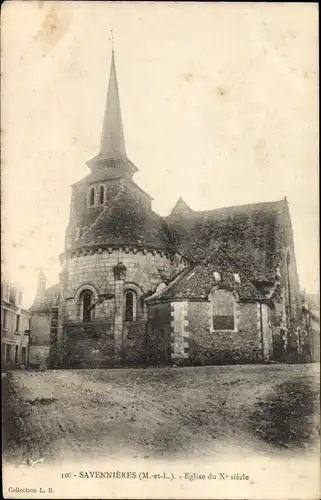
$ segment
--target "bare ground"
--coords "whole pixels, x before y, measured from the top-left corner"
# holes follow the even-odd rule
[[[128,458],[196,456],[218,455],[230,448],[237,448],[246,453],[282,454],[287,452],[314,453],[318,451],[319,429],[318,411],[320,390],[318,381],[319,365],[290,365],[273,364],[267,365],[211,366],[206,367],[52,371],[42,372],[13,372],[2,377],[4,428],[3,435],[4,459],[9,462],[20,463],[28,458],[35,460],[41,457],[48,461],[116,455],[124,455]]]

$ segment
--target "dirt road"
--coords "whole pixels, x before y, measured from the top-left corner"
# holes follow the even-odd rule
[[[318,416],[314,410],[318,404],[319,388],[316,376],[319,372],[319,365],[271,365],[218,366],[179,368],[56,371],[38,372],[13,372],[4,378],[5,399],[4,404],[4,457],[11,462],[20,462],[29,458],[35,460],[41,458],[48,461],[122,454],[133,458],[156,457],[203,456],[223,453],[230,448],[239,448],[244,454],[257,453],[282,454],[288,452],[308,453],[317,451],[316,442],[318,438]]]

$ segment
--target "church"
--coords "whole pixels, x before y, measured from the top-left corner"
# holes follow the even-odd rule
[[[32,307],[31,328],[33,342],[39,347],[39,362],[50,368],[92,368],[120,366],[250,363],[296,360],[302,351],[304,336],[300,293],[288,199],[195,212],[181,197],[168,216],[163,218],[152,210],[152,198],[137,185],[133,178],[138,169],[128,157],[126,152],[114,52],[112,54],[107,100],[98,155],[87,162],[89,174],[72,185],[70,216],[66,231],[64,252],[60,255],[61,273],[57,284],[47,289],[45,276],[40,272],[36,297]]]

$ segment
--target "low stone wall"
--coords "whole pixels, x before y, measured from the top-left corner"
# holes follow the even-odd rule
[[[124,324],[122,336],[122,346],[120,350],[115,349],[114,323],[104,323],[72,324],[65,326],[63,356],[62,368],[80,368],[105,367],[119,365],[145,364],[148,359],[148,352],[145,321],[137,321]]]
[[[34,368],[39,367],[45,368],[48,366],[49,354],[50,347],[48,346],[38,345],[31,345],[30,348],[30,354],[29,365],[31,368],[36,367]]]
[[[132,322],[124,323],[123,342],[123,351],[124,363],[133,364],[145,364],[148,360],[148,348],[146,326],[146,321],[136,321]]]
[[[85,327],[84,324],[78,325],[71,325],[65,326],[62,367],[67,368],[88,368],[109,366],[115,364],[114,349],[114,337],[112,324],[87,324]]]

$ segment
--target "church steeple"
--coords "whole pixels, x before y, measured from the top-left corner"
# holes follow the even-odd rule
[[[100,153],[104,158],[126,157],[126,154],[123,127],[121,112],[117,77],[115,63],[115,57],[114,50],[112,50],[112,55],[109,81],[105,111],[101,136]]]
[[[119,176],[124,175],[131,178],[134,173],[138,170],[134,164],[128,159],[126,152],[123,127],[116,70],[115,59],[114,47],[112,53],[108,88],[101,135],[99,154],[86,163],[93,170],[107,169],[110,174],[115,175],[117,170]]]

